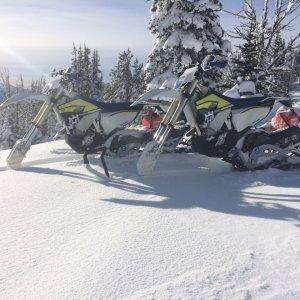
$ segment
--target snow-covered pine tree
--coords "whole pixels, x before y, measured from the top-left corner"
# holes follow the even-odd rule
[[[103,77],[102,72],[100,68],[100,58],[97,50],[92,50],[85,45],[82,48],[81,44],[77,49],[74,43],[73,45],[71,65],[71,79],[66,77],[65,84],[65,88],[70,89],[74,92],[86,97],[101,100],[101,96],[103,93]]]
[[[245,42],[241,45],[237,45],[238,53],[234,55],[232,59],[234,76],[231,77],[236,78],[241,75],[244,78],[255,80],[255,75],[257,70],[258,62],[258,56],[259,50],[257,41],[257,37],[256,24],[254,23],[250,23],[244,27],[244,38]]]
[[[25,118],[28,117],[29,112],[28,109],[27,105],[24,103],[16,103],[18,104],[14,104],[14,113],[13,117],[14,121],[13,132],[18,136],[22,131],[25,126]],[[24,85],[23,76],[21,75],[20,74],[16,81],[14,93],[18,94],[19,93],[23,93],[24,91]]]
[[[293,69],[293,64],[294,52],[292,48],[283,55],[280,55],[285,52],[286,46],[286,41],[282,38],[281,34],[277,34],[277,35],[272,44],[272,52],[271,50],[272,57],[279,57],[277,61],[275,62],[273,66],[269,71],[272,75],[271,77],[274,84],[269,88],[272,92],[278,95],[282,94],[284,95],[288,93],[289,89],[290,83],[294,81],[296,77],[296,73]]]
[[[1,112],[1,116],[0,139],[0,149],[7,149],[12,148],[12,147],[17,139],[16,132],[18,129],[18,124],[17,120],[18,114],[17,106],[15,105],[9,105],[4,108]]]
[[[17,93],[25,91],[24,90],[24,83],[23,76],[21,75],[19,75],[18,80],[17,78],[16,85]]]
[[[273,43],[272,41],[272,49],[271,53],[273,57],[274,57],[279,54],[284,52],[286,47],[286,45],[285,41],[282,37],[280,33],[278,33],[275,39]],[[285,56],[283,55],[278,57],[280,58],[275,62],[274,66],[277,67],[283,67],[285,64]]]
[[[0,148],[3,149],[11,148],[16,140],[23,137],[29,126],[32,120],[35,116],[41,107],[42,103],[39,101],[26,100],[19,103],[9,105],[0,111]],[[39,141],[47,141],[55,132],[55,126],[57,122],[54,114],[50,114],[50,115],[41,130]],[[10,95],[17,93],[22,93],[25,89],[22,75],[21,74],[13,86],[8,80],[6,85],[7,87],[8,81],[10,86],[9,90]],[[36,80],[32,80],[30,88],[33,92],[41,93],[46,83],[44,76]],[[9,76],[4,76],[5,78],[9,78]],[[10,74],[7,70],[6,74]]]
[[[131,64],[133,56],[132,52],[128,49],[119,54],[118,61],[116,67],[111,71],[110,76],[111,80],[107,87],[105,94],[105,101],[116,102],[130,102],[132,99],[132,77]]]
[[[84,88],[83,81],[84,71],[83,73],[84,63],[84,53],[83,55],[84,49],[83,51],[81,44],[77,50],[77,56],[76,60],[74,60],[75,65],[73,66],[72,64],[73,77],[72,81],[73,91],[82,95],[85,96],[83,93]],[[75,50],[76,52],[76,48],[72,50],[74,51]]]
[[[132,99],[137,99],[144,93],[146,89],[145,79],[144,66],[142,62],[141,64],[137,58],[136,58],[133,63],[132,66]]]
[[[102,98],[103,94],[103,87],[104,89],[103,82],[103,76],[102,72],[100,68],[100,58],[97,50],[95,49],[93,52],[92,56],[91,69],[91,97],[95,99],[99,100]]]
[[[6,107],[1,111],[1,118],[0,122],[1,120],[0,141],[0,145],[2,149],[7,149],[11,147],[15,138],[13,134],[13,132],[16,128],[15,119],[17,112],[15,108],[16,107],[11,105]],[[8,69],[5,68],[0,70],[0,81],[4,89],[5,95],[5,99],[9,98],[12,94],[12,87],[10,73]]]
[[[3,149],[7,149],[12,148],[16,140],[16,139],[13,133],[12,132],[12,120],[8,111],[10,109],[6,109],[6,112],[3,124],[2,125],[1,132],[0,147],[1,151]]]
[[[90,60],[91,51],[85,44],[83,49],[82,74],[82,79],[81,77],[82,87],[81,94],[89,98],[91,97],[92,92],[91,73],[91,58]]]
[[[41,76],[43,77],[37,78],[39,79],[33,80],[31,82],[31,87],[30,85],[31,91],[38,93],[41,93],[43,90],[46,83],[47,82],[45,77]]]
[[[295,51],[292,65],[293,69],[294,70],[297,77],[300,77],[300,46],[299,44],[296,50],[295,48]]]
[[[77,74],[76,74],[78,78],[78,88],[80,92],[82,89],[82,80],[81,80],[83,76],[83,56],[84,58],[83,51],[81,44],[78,49],[77,68]]]
[[[66,88],[72,89],[74,92],[78,92],[80,88],[80,83],[79,76],[80,78],[79,71],[80,73],[79,64],[80,64],[79,59],[79,49],[77,49],[75,44],[73,43],[72,55],[71,62],[71,68],[72,80],[67,82],[66,84]],[[81,53],[81,45],[80,47],[80,55]]]
[[[9,70],[5,68],[4,68],[0,70],[0,81],[4,89],[5,93],[5,95],[6,99],[10,97],[12,94],[12,88],[10,74]]]
[[[254,1],[248,0],[243,0],[244,9],[234,14],[241,19],[241,25],[235,28],[234,32],[231,36],[243,42],[238,45],[240,51],[235,55],[238,59],[234,63],[235,67],[230,77],[235,78],[241,74],[257,80],[257,87],[259,92],[265,93],[277,86],[282,85],[284,80],[284,87],[280,88],[282,92],[286,92],[289,84],[288,82],[292,76],[291,70],[286,64],[287,58],[294,50],[299,36],[299,32],[286,44],[281,37],[284,31],[293,29],[292,24],[296,17],[295,14],[300,7],[300,0],[275,0],[275,9],[271,9],[271,0],[263,0],[263,10],[261,10]],[[280,77],[283,74],[284,79]]]
[[[223,41],[224,32],[219,22],[218,12],[221,10],[221,4],[219,0],[154,0],[151,9],[151,19],[149,29],[157,39],[154,47],[148,57],[148,62],[146,66],[146,79],[148,84],[148,88],[153,88],[161,86],[167,80],[170,86],[185,69],[202,62],[205,57],[209,54],[222,55],[228,50],[228,41]],[[213,85],[221,78],[216,73],[211,79],[209,75],[203,80]]]

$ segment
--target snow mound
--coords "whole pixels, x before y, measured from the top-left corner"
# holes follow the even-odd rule
[[[137,177],[135,166],[136,158],[121,160],[106,160],[113,176],[110,180],[106,178],[96,156],[91,159],[91,167],[84,166],[81,156],[76,154],[65,145],[63,141],[34,145],[20,170],[8,170],[4,164],[8,151],[0,151],[0,232],[0,299],[7,299],[80,299],[84,298],[111,299],[244,299],[252,298],[300,299],[300,218],[300,170],[285,172],[275,170],[238,173],[231,170],[230,166],[223,162],[191,154],[171,155],[162,155],[156,172],[153,176]]]

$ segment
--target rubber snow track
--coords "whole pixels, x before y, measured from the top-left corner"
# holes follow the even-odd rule
[[[113,179],[106,178],[97,158],[93,158],[90,168],[83,165],[81,156],[75,154],[61,141],[33,146],[21,170],[7,170],[4,162],[8,152],[0,152],[0,279],[0,299],[217,299],[299,299],[300,295],[300,170],[285,172],[274,170],[254,172],[233,172],[227,164],[195,155],[161,155],[156,173],[151,176],[137,177],[134,160],[107,160]]]

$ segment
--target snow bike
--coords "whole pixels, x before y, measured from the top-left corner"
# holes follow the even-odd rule
[[[15,95],[2,104],[1,107],[27,99],[44,101],[40,110],[32,122],[32,125],[22,139],[18,140],[11,151],[7,159],[7,164],[13,168],[18,168],[21,164],[31,146],[41,127],[52,110],[55,114],[58,121],[62,128],[61,132],[69,146],[78,153],[83,154],[85,163],[88,163],[87,155],[97,153],[101,154],[101,159],[107,176],[109,175],[104,158],[105,154],[123,156],[134,151],[139,151],[140,147],[148,142],[152,139],[155,128],[144,126],[134,125],[134,122],[139,118],[145,105],[138,105],[133,107],[128,103],[106,103],[85,98],[81,96],[68,91],[64,88],[63,83],[64,78],[69,75],[67,70],[50,81],[45,87],[42,94],[27,94]],[[155,112],[156,116],[164,113],[168,109],[163,105],[152,104],[151,107]],[[172,147],[174,138],[174,146],[185,132],[182,132],[180,137],[174,137],[170,141],[169,146]],[[141,118],[146,118],[142,114]]]
[[[173,130],[175,123],[183,112],[191,129],[185,135],[185,140],[192,143],[193,151],[210,157],[221,158],[225,161],[231,163],[237,170],[252,170],[263,169],[271,167],[288,168],[300,163],[300,125],[299,116],[293,109],[292,102],[288,99],[278,99],[260,95],[253,95],[238,99],[222,95],[200,84],[197,78],[198,66],[185,71],[172,90],[158,90],[142,97],[143,103],[147,102],[147,98],[169,98],[171,105],[154,136],[154,140],[147,144],[138,162],[137,167],[140,174],[149,174],[153,171],[166,140]],[[287,127],[282,130],[270,130],[270,126],[262,126],[270,116],[272,109],[279,101],[298,121],[293,124],[286,122]],[[134,105],[139,105],[141,101],[137,101]]]

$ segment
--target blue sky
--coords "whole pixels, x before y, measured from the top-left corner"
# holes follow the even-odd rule
[[[149,2],[142,0],[1,0],[0,9],[0,67],[8,67],[13,75],[24,74],[27,79],[38,76],[43,73],[48,74],[52,67],[66,67],[69,61],[72,43],[86,43],[89,47],[98,49],[102,60],[102,67],[107,78],[110,68],[115,64],[118,53],[124,49],[130,47],[137,57],[144,61],[153,44],[153,38],[147,29],[149,18]],[[235,10],[241,7],[241,0],[223,0],[223,7],[228,10]],[[221,22],[224,28],[228,30],[234,25],[233,16],[221,13]],[[262,3],[262,0],[257,0],[257,3]]]

